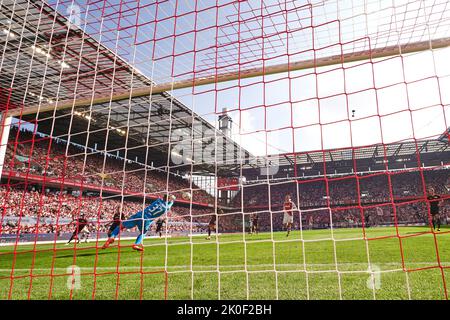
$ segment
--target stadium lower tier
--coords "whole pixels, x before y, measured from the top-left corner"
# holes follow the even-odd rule
[[[213,197],[204,190],[177,175],[173,171],[169,173],[155,168],[151,170],[138,163],[124,159],[114,155],[92,150],[88,150],[82,146],[69,143],[60,139],[54,139],[47,136],[12,127],[5,157],[2,179],[14,179],[21,175],[26,175],[27,181],[30,175],[40,179],[54,180],[58,185],[67,182],[87,188],[91,186],[98,189],[112,190],[117,193],[151,193],[164,192],[167,188],[180,199],[183,191],[191,193],[192,201],[205,204],[214,203]]]
[[[435,240],[428,227],[391,227],[367,228],[366,233],[368,241],[364,239],[361,228],[329,230],[331,229],[293,231],[288,239],[284,232],[262,233],[256,235],[224,234],[206,241],[205,237],[181,237],[165,239],[154,238],[145,240],[145,252],[139,253],[131,250],[132,240],[115,243],[107,250],[101,250],[93,243],[80,243],[73,247],[62,244],[0,245],[0,299],[87,299],[215,299],[337,299],[351,300],[356,299],[446,299],[445,290],[450,268],[450,230],[444,227]],[[70,282],[75,271],[79,287]],[[436,254],[436,244],[439,248],[439,260]]]
[[[103,199],[99,197],[85,196],[76,196],[62,192],[39,192],[35,190],[29,190],[1,187],[0,192],[1,224],[0,241],[7,241],[5,235],[15,235],[15,237],[7,237],[10,240],[27,241],[22,235],[54,235],[53,240],[64,239],[65,235],[72,233],[76,225],[76,219],[83,213],[88,220],[92,238],[103,238],[113,221],[113,216],[121,202],[117,199]],[[426,202],[418,198],[412,201],[393,203],[381,203],[364,206],[340,206],[309,208],[295,211],[293,215],[293,230],[369,227],[403,225],[431,225],[432,219]],[[274,206],[273,210],[261,209],[244,208],[244,213],[238,208],[228,208],[218,215],[217,224],[217,231],[221,233],[240,233],[249,231],[253,214],[258,216],[258,223],[257,230],[261,232],[278,231],[284,230],[283,219],[285,214],[281,206]],[[175,205],[169,215],[167,223],[167,233],[171,235],[183,235],[207,232],[209,219],[216,214],[214,208],[199,208]],[[123,200],[123,213],[128,217],[138,211],[142,210],[144,204],[140,201]],[[447,198],[441,206],[439,218],[442,225],[448,224],[450,209],[450,202]],[[38,236],[38,241],[47,237]]]

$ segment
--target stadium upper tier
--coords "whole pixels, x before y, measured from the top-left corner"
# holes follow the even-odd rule
[[[426,192],[424,188],[433,187],[437,193],[445,197],[450,196],[450,169],[440,169],[439,170],[409,171],[400,171],[384,173],[368,174],[361,176],[349,176],[326,179],[304,179],[298,180],[294,179],[276,182],[259,181],[259,183],[246,184],[233,200],[234,207],[242,207],[246,210],[266,209],[270,206],[273,210],[280,210],[285,195],[290,193],[293,199],[303,208],[352,207],[378,205],[382,204],[389,206],[396,203],[421,201]]]
[[[179,201],[183,202],[182,192],[192,192],[192,199],[193,203],[205,205],[214,204],[214,198],[205,191],[194,184],[190,185],[189,181],[173,173],[169,173],[118,157],[91,150],[59,140],[25,131],[12,128],[5,158],[4,168],[2,176],[5,179],[13,179],[24,178],[29,184],[36,183],[43,183],[42,177],[46,177],[44,185],[66,189],[70,188],[86,191],[94,191],[106,193],[142,196],[151,194],[160,196],[167,191],[176,195]],[[27,175],[22,177],[21,173]]]
[[[445,167],[450,165],[450,140],[446,133],[437,139],[401,141],[397,143],[379,144],[357,147],[287,153],[269,157],[271,162],[269,169],[271,179],[282,179],[296,177],[319,177],[324,175],[331,177],[340,175],[373,173],[379,171],[390,171],[410,169],[425,167]],[[267,179],[267,176],[262,175],[260,167],[246,164],[242,169],[242,175],[246,177],[247,181]],[[263,164],[267,165],[267,161]]]

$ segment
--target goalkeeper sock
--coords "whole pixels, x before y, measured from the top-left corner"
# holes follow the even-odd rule
[[[135,242],[136,245],[141,245],[142,243],[143,237],[144,239],[144,234],[140,234],[137,238]]]

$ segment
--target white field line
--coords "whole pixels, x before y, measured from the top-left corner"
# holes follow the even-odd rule
[[[48,241],[39,241],[33,242],[35,241],[25,242],[10,242],[0,243],[0,247],[11,246],[15,246],[32,245],[37,244],[35,245],[48,244],[55,244],[67,243],[68,239],[64,240]],[[150,236],[144,238],[146,239],[157,239],[172,238],[172,236],[170,235],[164,236],[164,234],[161,238],[158,236]],[[122,237],[121,236],[120,241],[127,240],[134,240],[137,238],[135,237]],[[183,237],[192,237],[207,236],[207,234],[192,234],[194,235],[189,235]],[[87,243],[93,243],[97,242],[97,240],[98,239],[88,239]],[[98,241],[101,242],[105,241],[108,239],[106,238],[99,238]],[[116,238],[117,242],[119,238]],[[84,241],[80,242],[84,244]],[[221,235],[220,233],[217,235]]]
[[[32,245],[37,244],[35,245],[48,244],[57,244],[66,243],[69,241],[67,240],[57,240],[55,241],[40,241],[32,242],[34,241],[28,242],[18,242],[0,243],[0,247],[9,246],[15,246],[15,245],[19,246],[28,245]],[[134,237],[124,237],[120,239],[123,240],[128,240],[137,239]],[[87,243],[91,243],[96,242],[96,239],[89,239]],[[106,239],[107,238],[103,238],[97,240],[101,241],[105,241]],[[84,244],[84,241],[80,242]],[[149,238],[151,237],[146,237]]]
[[[371,273],[371,272],[365,269],[369,265],[366,263],[338,263],[338,266],[344,267],[355,266],[360,266],[364,268],[364,270],[342,270],[336,271],[335,267],[336,263],[322,264],[307,264],[307,267],[334,267],[334,269],[326,270],[304,270],[304,263],[299,264],[277,264],[276,267],[289,267],[293,268],[298,267],[302,267],[301,269],[289,270],[275,270],[273,264],[260,264],[246,265],[250,267],[268,267],[272,269],[260,270],[258,271],[271,272],[312,272],[310,273],[327,272],[354,273],[358,272]],[[244,264],[238,264],[236,265],[195,265],[192,270],[190,265],[179,265],[169,266],[168,269],[181,269],[188,272],[198,272],[202,270],[195,270],[198,269],[215,269],[208,271],[215,272],[227,272],[217,268],[222,268],[226,269],[231,268],[243,268],[239,272],[255,272],[253,271],[245,271]],[[96,267],[95,270],[102,271],[115,270],[119,269],[119,272],[124,271],[134,270],[138,272],[141,270],[150,270],[163,271],[165,266],[125,266],[117,268],[116,266],[111,266],[109,267]],[[390,262],[385,263],[378,263],[377,266],[398,266],[402,263]],[[413,264],[415,265],[434,266],[437,262],[419,262]],[[29,272],[32,268],[15,268],[14,272]],[[94,267],[79,267],[80,271],[90,272],[94,270]],[[32,271],[48,271],[52,270],[51,268],[33,268]],[[67,268],[56,267],[52,271],[67,271]],[[402,271],[402,269],[394,269],[392,270],[379,270],[383,272]],[[12,269],[0,269],[0,272],[6,272],[10,273]],[[441,262],[441,264],[448,265],[450,262]],[[171,271],[174,272],[181,272],[179,271]],[[169,270],[168,273],[172,273]]]

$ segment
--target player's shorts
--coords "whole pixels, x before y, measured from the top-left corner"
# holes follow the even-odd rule
[[[86,226],[82,229],[81,229],[80,233],[89,234],[90,232],[87,226]]]
[[[440,219],[440,214],[438,213],[434,213],[430,214],[432,215],[432,220],[435,221],[439,221]]]
[[[293,223],[293,215],[289,215],[288,213],[284,213],[283,224]]]
[[[111,237],[112,232],[117,228],[115,227],[117,227],[121,224],[118,222],[114,222],[110,227],[107,234],[109,238],[110,237]]]

